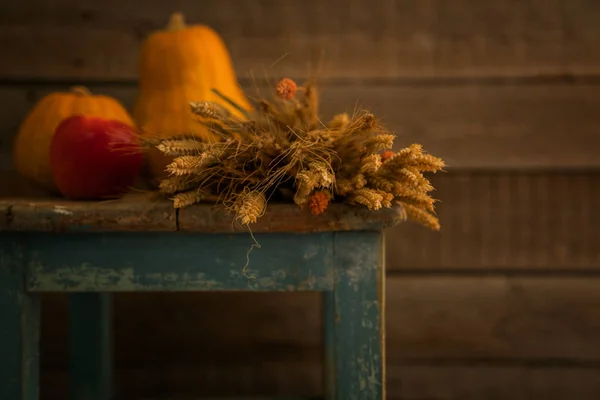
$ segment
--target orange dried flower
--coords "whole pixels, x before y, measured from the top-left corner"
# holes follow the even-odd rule
[[[381,155],[382,162],[383,161],[385,161],[392,157],[395,153],[394,152],[390,150],[385,150]]]
[[[330,197],[328,192],[324,191],[318,191],[311,195],[308,204],[312,214],[315,215],[319,215],[323,213],[326,209],[329,203]]]
[[[288,100],[292,99],[296,95],[297,89],[297,85],[292,79],[286,78],[282,78],[276,86],[276,92],[279,97],[283,99]]]

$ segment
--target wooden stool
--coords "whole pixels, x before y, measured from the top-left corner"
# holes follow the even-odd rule
[[[382,229],[400,221],[398,209],[374,212],[333,203],[323,215],[314,216],[294,205],[271,205],[267,212],[251,229],[260,247],[248,252],[254,241],[246,228],[233,229],[232,216],[203,205],[175,212],[170,202],[149,204],[129,199],[94,203],[17,199],[3,199],[0,204],[5,212],[0,234],[0,400],[38,400],[39,393],[40,292],[66,292],[70,294],[70,400],[106,400],[112,397],[109,298],[111,292],[130,291],[323,291],[325,395],[328,399],[351,400],[355,399],[376,400],[385,398],[384,302],[385,276]]]

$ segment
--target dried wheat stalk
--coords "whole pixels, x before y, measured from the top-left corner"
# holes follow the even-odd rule
[[[413,144],[397,152],[391,151],[395,136],[380,125],[374,115],[366,111],[350,116],[342,112],[324,125],[318,117],[318,95],[314,83],[310,81],[300,88],[291,79],[283,79],[276,85],[272,99],[255,99],[255,110],[244,112],[247,118],[238,119],[220,105],[207,102],[192,102],[189,107],[220,140],[202,143],[192,135],[162,140],[152,144],[166,155],[176,156],[167,169],[171,176],[160,183],[160,190],[171,197],[176,208],[185,207],[195,203],[210,200],[222,205],[235,212],[236,220],[243,224],[253,224],[264,213],[268,199],[277,198],[294,202],[300,206],[307,206],[313,214],[323,213],[332,199],[340,199],[348,203],[375,210],[401,203],[405,216],[435,230],[440,228],[435,212],[434,201],[429,194],[433,188],[424,173],[444,170],[444,161],[424,152],[421,145]],[[232,102],[216,90],[226,101]]]

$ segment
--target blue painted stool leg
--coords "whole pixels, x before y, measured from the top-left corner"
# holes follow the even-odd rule
[[[39,294],[29,294],[25,292],[26,282],[26,271],[22,249],[12,240],[5,236],[0,236],[0,400],[39,400],[39,344],[40,322],[40,301]]]
[[[112,363],[110,294],[106,293],[74,293],[69,295],[69,320],[70,399],[77,400],[107,400],[112,398]]]
[[[383,234],[379,232],[337,232],[335,236],[335,284],[333,293],[334,311],[335,368],[336,400],[381,400],[385,398],[385,371],[383,301],[384,272],[383,245]]]

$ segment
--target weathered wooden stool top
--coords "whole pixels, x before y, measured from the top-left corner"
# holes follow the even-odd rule
[[[73,201],[56,198],[29,198],[16,196],[0,198],[0,207],[4,216],[0,222],[0,231],[29,231],[62,232],[76,231],[105,232],[115,231],[176,232],[174,231],[210,233],[248,232],[248,227],[241,227],[233,223],[233,215],[208,204],[201,204],[178,210],[174,209],[170,200],[150,201],[142,195],[138,196],[132,195],[117,200],[95,201]],[[294,204],[269,204],[265,213],[255,224],[250,225],[251,231],[256,233],[269,232],[311,232],[379,230],[401,222],[400,206],[374,211],[361,207],[332,203],[322,215],[313,215],[307,210],[303,210]]]

